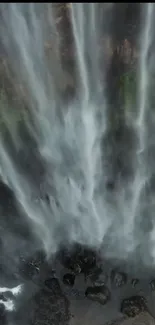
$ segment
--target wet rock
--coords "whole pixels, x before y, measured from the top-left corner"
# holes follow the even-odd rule
[[[105,285],[107,283],[108,279],[108,275],[109,274],[105,273],[102,272],[94,282],[94,285],[97,286]]]
[[[45,287],[44,287],[35,295],[34,300],[34,304],[33,309],[32,318],[30,323],[34,325],[51,325],[49,324],[56,325],[68,325],[70,319],[69,302],[68,300],[62,291],[58,281],[56,278],[52,278],[54,279],[48,279],[44,282],[46,282]]]
[[[53,277],[54,278],[49,278],[44,281],[46,282],[44,282],[46,287],[54,293],[52,294],[56,294],[56,295],[61,293],[62,289],[61,291],[61,287],[57,278]]]
[[[150,283],[150,288],[152,292],[155,291],[155,279],[153,279]]]
[[[111,275],[111,282],[117,287],[121,287],[127,283],[127,276],[124,272],[120,272],[117,270],[112,270]]]
[[[0,207],[4,213],[9,213],[16,210],[15,205],[16,207],[16,200],[13,192],[9,187],[9,186],[5,184],[5,183],[0,180]]]
[[[6,325],[7,323],[7,321],[5,309],[4,305],[0,303],[0,324],[2,325]]]
[[[7,301],[7,299],[4,295],[4,294],[1,293],[0,296],[0,300],[5,301]]]
[[[131,283],[133,288],[135,288],[138,283],[139,283],[139,279],[135,279],[137,278],[133,279],[132,278]]]
[[[59,255],[59,258],[63,266],[68,269],[72,271],[76,274],[82,273],[81,272],[82,268],[82,264],[79,258],[78,257],[78,252],[74,252],[74,251],[71,252],[65,249],[66,250],[62,250]]]
[[[12,292],[8,291],[4,292],[1,296],[0,294],[0,299],[2,299],[4,301],[10,300],[14,300],[15,298],[15,297]]]
[[[67,250],[62,251],[60,256],[60,260],[64,267],[68,268],[69,269],[76,274],[82,273],[87,274],[88,274],[89,270],[94,268],[96,265],[96,256],[95,252],[92,251],[87,248],[83,247],[79,246],[81,245],[76,245],[76,246],[72,252],[66,251]]]
[[[103,285],[101,286],[88,287],[85,292],[85,296],[89,299],[100,303],[100,304],[105,305],[110,299],[110,292],[108,288],[109,287],[107,287]]]
[[[43,252],[40,251],[35,253],[34,256],[28,257],[30,258],[25,258],[21,256],[21,262],[20,271],[22,275],[23,276],[27,279],[32,279],[36,278],[39,274],[41,265],[43,264],[45,260],[45,256]]]
[[[63,278],[63,283],[69,286],[73,286],[75,281],[75,275],[73,274],[68,273],[64,275]]]
[[[0,202],[3,204],[9,205],[14,199],[14,195],[12,191],[6,184],[1,181],[0,182]]]
[[[98,280],[101,275],[102,271],[102,268],[97,266],[96,264],[95,267],[89,269],[84,272],[85,280],[86,282],[89,278],[90,281],[94,283],[95,282]]]
[[[129,317],[134,317],[142,312],[148,311],[147,310],[147,304],[146,299],[142,296],[134,296],[123,300],[121,306],[121,312]]]

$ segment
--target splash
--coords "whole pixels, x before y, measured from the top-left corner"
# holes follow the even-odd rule
[[[4,294],[8,292],[12,293],[14,297],[15,296],[16,296],[20,294],[22,290],[22,285],[18,285],[17,287],[11,288],[5,288],[7,287],[0,288],[0,293]],[[8,299],[4,300],[0,299],[0,304],[4,305],[4,306],[6,310],[11,312],[11,311],[15,310],[15,306],[14,302],[10,299]]]

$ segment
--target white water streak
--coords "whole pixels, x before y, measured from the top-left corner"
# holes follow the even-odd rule
[[[0,170],[3,178],[13,190],[19,203],[19,207],[24,213],[32,226],[34,232],[43,243],[45,249],[48,254],[56,251],[62,241],[77,242],[94,246],[100,245],[110,229],[112,229],[111,237],[114,242],[112,254],[117,258],[121,250],[122,255],[134,250],[138,240],[134,236],[135,218],[139,212],[141,192],[143,188],[147,177],[141,156],[136,159],[134,181],[119,187],[110,197],[106,194],[104,181],[110,168],[104,169],[102,163],[102,156],[106,155],[105,151],[101,149],[101,142],[107,131],[107,94],[103,90],[102,105],[97,104],[99,99],[95,97],[100,87],[100,72],[98,46],[99,39],[102,34],[98,21],[96,4],[88,4],[72,3],[70,11],[76,54],[78,93],[78,100],[74,99],[67,107],[62,107],[61,120],[59,116],[59,107],[61,95],[60,86],[64,67],[61,66],[61,38],[55,25],[55,16],[53,8],[49,8],[47,17],[38,14],[39,5],[31,4],[9,4],[6,16],[3,17],[6,23],[4,45],[18,79],[23,82],[28,92],[27,101],[30,107],[33,119],[37,127],[38,133],[28,125],[30,133],[34,135],[38,145],[38,150],[46,168],[45,182],[49,196],[49,206],[42,199],[37,205],[32,198],[34,187],[25,175],[20,174],[12,158],[1,139],[0,147],[1,163]],[[145,143],[145,115],[147,107],[147,87],[149,79],[147,68],[147,55],[151,40],[151,31],[153,4],[148,3],[145,17],[144,28],[141,32],[142,40],[142,55],[140,60],[138,118],[137,123],[137,133],[139,137],[138,150],[142,151]],[[55,48],[51,51],[50,61],[45,54],[46,36],[48,39],[51,32],[53,43],[56,39]],[[104,14],[105,23],[101,26],[108,27],[108,20]],[[54,193],[48,189],[54,188]],[[90,58],[89,65],[86,57]],[[103,76],[105,67],[103,62]],[[109,165],[113,163],[113,161],[109,161]]]
[[[134,181],[132,185],[132,200],[131,205],[130,216],[127,220],[126,227],[126,232],[132,236],[130,240],[132,244],[134,241],[134,228],[136,220],[140,213],[141,203],[140,201],[142,192],[144,190],[146,183],[148,179],[147,171],[145,159],[146,139],[146,129],[147,125],[146,116],[146,112],[148,109],[147,104],[148,106],[148,88],[149,82],[148,65],[147,61],[148,53],[152,40],[152,27],[154,16],[154,3],[148,3],[143,6],[146,6],[146,10],[144,13],[143,29],[141,33],[141,47],[139,69],[138,81],[139,85],[138,110],[138,115],[136,123],[137,132],[139,141],[137,150],[136,154],[135,165],[135,174]]]
[[[80,90],[81,94],[84,99],[84,103],[88,101],[89,97],[89,92],[88,83],[89,85],[88,78],[88,74],[86,66],[85,57],[85,43],[86,41],[84,37],[85,23],[84,8],[84,4],[76,3],[71,5],[71,15],[73,30],[76,48],[77,56],[78,69],[80,78],[80,82],[82,86]]]

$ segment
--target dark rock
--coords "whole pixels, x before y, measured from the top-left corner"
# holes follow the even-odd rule
[[[127,276],[124,272],[120,272],[116,270],[112,270],[111,275],[111,282],[117,287],[121,287],[126,284],[127,280]]]
[[[7,299],[4,295],[4,294],[1,293],[0,296],[0,300],[7,301]]]
[[[16,200],[13,192],[9,187],[9,186],[4,183],[4,182],[0,180],[0,205],[1,209],[7,213],[11,211],[13,209],[15,209]]]
[[[82,272],[86,272],[91,269],[94,269],[96,265],[96,256],[95,252],[88,250],[89,249],[84,249],[81,255],[82,267]]]
[[[14,195],[12,191],[8,186],[9,185],[7,185],[1,181],[0,182],[0,202],[2,202],[4,204],[10,204],[11,201],[14,200]]]
[[[84,273],[85,277],[85,281],[87,281],[88,278],[92,283],[93,281],[93,283],[99,280],[101,276],[102,271],[101,267],[98,267],[97,265],[94,267],[89,269]]]
[[[52,290],[50,290],[46,289],[46,287],[41,289],[35,296],[34,299],[34,304],[31,322],[30,323],[34,325],[51,325],[49,324],[56,325],[68,325],[70,319],[69,302],[68,300],[63,293],[59,285],[58,284],[59,282],[54,278],[52,282],[50,280],[50,289],[52,288]],[[46,283],[47,285],[47,280]]]
[[[37,252],[32,256],[28,258],[21,257],[21,260],[20,271],[22,275],[23,276],[27,279],[33,279],[37,276],[39,275],[41,265],[44,263],[45,259],[45,257],[44,253],[40,251],[41,252]]]
[[[94,282],[95,286],[101,285],[99,286],[104,285],[107,283],[108,279],[108,274],[103,272],[97,277],[97,278]]]
[[[0,324],[2,325],[6,325],[7,323],[7,321],[5,309],[4,305],[0,303]]]
[[[8,300],[6,301],[12,300],[15,304],[16,302],[19,298],[21,293],[22,293],[23,288],[21,287],[20,291],[18,291],[20,292],[16,294],[15,292],[14,294],[10,291],[8,291],[4,293],[4,297]]]
[[[110,292],[108,288],[105,286],[104,285],[100,286],[88,287],[85,292],[85,295],[88,299],[99,302],[100,304],[105,305],[110,299]]]
[[[68,273],[64,275],[63,278],[63,283],[70,286],[73,286],[75,281],[75,275],[73,274]]]
[[[60,253],[59,257],[61,262],[64,267],[72,271],[76,274],[82,273],[81,272],[82,268],[82,264],[78,257],[78,252],[74,252],[76,251],[71,252],[67,250],[62,250]]]
[[[150,287],[151,291],[155,291],[155,279],[153,279],[150,283]]]
[[[139,283],[139,279],[135,279],[137,278],[133,279],[132,278],[131,283],[133,288],[135,288],[138,283]]]
[[[4,301],[10,300],[14,300],[15,298],[15,297],[12,292],[8,291],[4,292],[1,296],[0,294],[0,299],[1,299]],[[2,295],[2,298],[1,297]]]
[[[148,311],[147,310],[146,299],[142,296],[134,296],[123,300],[121,306],[121,312],[129,317],[134,317],[142,312]]]
[[[53,294],[56,294],[54,295],[60,294],[62,290],[61,289],[59,282],[57,278],[53,277],[54,278],[49,278],[45,280],[45,286],[53,292]]]
[[[83,247],[79,246],[81,245],[76,245],[76,246],[72,252],[67,251],[65,250],[61,252],[61,253],[60,259],[63,266],[71,270],[76,274],[82,273],[86,274],[88,273],[90,269],[94,268],[96,265],[96,256],[95,252],[92,251],[87,248]]]

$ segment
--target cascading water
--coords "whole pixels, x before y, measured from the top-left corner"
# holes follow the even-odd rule
[[[62,77],[64,67],[61,66],[59,48],[53,50],[51,54],[50,63],[51,72],[49,68],[49,63],[45,55],[44,46],[46,35],[53,31],[54,12],[51,6],[42,8],[43,12],[39,18],[41,7],[35,4],[25,5],[12,4],[6,10],[4,17],[5,35],[4,44],[14,69],[18,79],[23,81],[28,93],[28,103],[31,108],[31,115],[36,128],[32,128],[29,122],[27,126],[30,132],[36,139],[41,157],[46,167],[45,184],[47,181],[47,188],[54,188],[54,193],[48,191],[50,202],[49,206],[41,200],[37,204],[32,200],[33,185],[27,181],[26,175],[20,175],[13,161],[1,140],[1,157],[2,175],[16,194],[20,207],[32,222],[36,233],[43,242],[47,253],[55,252],[60,242],[67,239],[70,243],[75,241],[95,246],[101,243],[104,234],[111,221],[107,219],[104,200],[104,193],[96,194],[102,178],[104,182],[104,173],[101,166],[101,152],[100,147],[101,139],[106,129],[106,103],[104,93],[102,111],[97,103],[97,95],[101,90],[99,74],[99,64],[93,58],[94,47],[89,54],[91,70],[88,75],[88,70],[85,53],[91,39],[97,44],[98,33],[94,30],[98,25],[95,5],[79,4],[72,5],[70,11],[74,37],[77,67],[77,88],[78,96],[68,107],[61,110],[61,120],[59,116],[59,92],[55,80]],[[90,101],[90,81],[93,81],[94,93],[94,99]],[[49,9],[50,22],[46,21],[45,9]],[[11,41],[16,51],[16,58],[12,52]],[[57,34],[53,36],[54,45],[55,41]],[[10,28],[6,25],[10,20]],[[54,55],[55,50],[59,55]],[[87,19],[89,24],[85,26]],[[93,29],[88,28],[90,24]],[[17,136],[15,141],[19,141]]]
[[[11,145],[5,140],[3,134],[0,139],[0,168],[2,180],[12,189],[17,201],[18,212],[32,228],[32,232],[38,244],[43,246],[48,256],[56,252],[63,242],[71,244],[75,242],[95,247],[103,246],[105,255],[116,258],[123,259],[134,252],[137,247],[142,245],[148,253],[144,259],[146,263],[150,263],[150,258],[154,257],[154,246],[152,238],[148,236],[154,232],[154,228],[146,235],[145,230],[137,229],[137,220],[141,219],[147,198],[142,193],[148,178],[152,176],[147,157],[148,134],[149,130],[147,126],[148,106],[148,91],[149,77],[147,60],[150,47],[153,40],[153,30],[154,4],[142,4],[142,26],[140,30],[141,49],[140,53],[138,79],[138,99],[137,118],[132,120],[132,129],[136,134],[136,148],[132,153],[131,161],[126,162],[130,165],[134,165],[133,176],[127,181],[120,178],[115,189],[109,193],[107,189],[107,179],[111,179],[111,167],[113,163],[113,151],[108,159],[107,149],[102,143],[108,132],[108,103],[106,83],[107,64],[106,57],[106,47],[101,53],[99,44],[101,39],[106,37],[111,31],[112,18],[115,10],[115,4],[68,4],[68,11],[74,55],[74,67],[72,71],[75,87],[75,92],[70,101],[65,101],[63,94],[64,85],[66,81],[67,69],[63,62],[62,52],[63,46],[63,31],[59,26],[57,19],[57,4],[13,4],[1,4],[0,9],[2,19],[0,36],[2,45],[7,56],[15,83],[22,85],[24,92],[24,102],[28,108],[23,125],[35,143],[34,149],[39,157],[39,161],[35,162],[31,161],[31,155],[28,156],[29,164],[36,164],[33,170],[37,169],[40,160],[43,165],[44,175],[36,174],[38,185],[34,176],[35,170],[29,178],[26,171],[18,165],[22,164],[18,153],[24,154],[28,149],[22,140],[18,124],[10,125],[10,112],[12,108],[10,103],[1,102],[3,119],[7,130],[11,138]],[[8,254],[15,254],[18,250],[16,237],[10,234],[13,248],[7,247]],[[147,211],[152,221],[153,206],[148,207]],[[51,42],[51,49],[46,53],[45,45]],[[109,151],[111,144],[109,138],[108,143]],[[128,143],[126,143],[126,151],[128,151]],[[123,124],[129,124],[127,119]],[[39,198],[36,203],[35,197]]]

